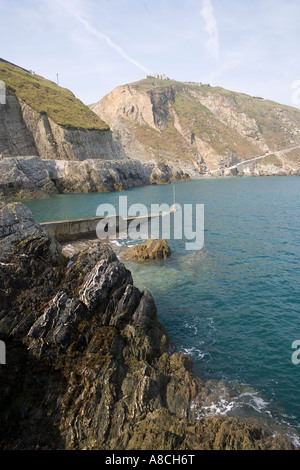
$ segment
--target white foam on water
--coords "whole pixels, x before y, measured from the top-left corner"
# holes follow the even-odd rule
[[[229,401],[224,398],[220,397],[220,398],[217,402],[213,402],[208,404],[203,404],[199,406],[199,404],[194,402],[191,405],[191,410],[196,410],[195,415],[196,419],[200,420],[207,417],[220,416],[227,416],[232,410],[236,408],[237,403],[233,400]]]
[[[197,418],[200,419],[204,417],[215,416],[226,416],[239,414],[244,415],[243,411],[248,407],[250,407],[260,415],[264,414],[272,418],[272,414],[268,409],[269,403],[266,401],[255,391],[251,392],[247,391],[234,395],[232,389],[229,394],[229,390],[223,389],[217,399],[210,401],[210,397],[208,396],[204,403],[192,403],[191,409],[198,408]],[[214,390],[218,393],[218,389]]]
[[[204,353],[199,349],[195,347],[191,347],[193,348],[181,348],[181,351],[180,349],[179,353],[184,354],[193,358],[202,359],[206,354]]]
[[[198,333],[198,329],[196,325],[192,324],[190,324],[186,322],[184,325],[185,328],[193,330],[193,332],[196,336]]]
[[[116,246],[122,246],[122,242],[121,244],[120,242],[116,240],[112,240],[111,243],[112,244]]]
[[[287,438],[288,437],[290,438],[292,443],[295,447],[296,448],[300,448],[300,440],[299,436],[298,436],[294,434],[287,434]]]
[[[273,416],[272,415],[267,409],[269,405],[269,403],[265,401],[262,397],[258,396],[258,392],[243,392],[239,397],[239,399],[242,399],[242,403],[244,403],[243,397],[249,397],[250,400],[246,402],[245,403],[252,407],[256,411],[260,412],[265,411],[269,416]]]
[[[221,415],[226,416],[230,412],[237,407],[237,403],[234,400],[230,402],[223,398],[219,398],[221,399],[217,403],[213,403],[209,405],[205,406],[203,406],[204,415],[207,416],[219,416]]]

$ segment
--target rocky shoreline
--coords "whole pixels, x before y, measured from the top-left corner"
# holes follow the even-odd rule
[[[10,201],[28,199],[42,199],[50,197],[55,194],[121,191],[130,188],[155,184],[169,184],[173,181],[189,181],[193,179],[239,177],[272,176],[300,176],[300,171],[278,168],[272,166],[260,167],[254,164],[241,168],[223,169],[210,173],[204,174],[195,173],[191,168],[182,170],[168,165],[161,162],[153,166],[144,165],[138,160],[92,160],[79,161],[43,160],[36,156],[24,156],[20,157],[7,157],[0,160],[0,199]]]
[[[21,157],[8,157],[0,160],[0,198],[8,200],[23,199],[37,199],[46,198],[59,193],[79,193],[121,191],[129,188],[154,184],[168,184],[172,181],[187,181],[191,176],[182,170],[174,169],[167,165],[160,163],[152,167],[144,166],[139,160],[108,160],[90,159],[83,161],[57,160],[43,160],[37,156],[23,156]]]
[[[69,258],[63,254],[62,247],[35,222],[30,211],[20,203],[0,204],[0,290],[0,339],[6,343],[7,363],[0,370],[1,415],[0,449],[48,449],[161,450],[294,449],[287,438],[262,427],[260,423],[221,417],[198,418],[201,408],[210,387],[194,374],[191,360],[175,351],[163,326],[158,322],[156,307],[150,292],[137,289],[134,285],[130,271],[119,260],[110,245],[97,241],[86,250],[79,251]]]

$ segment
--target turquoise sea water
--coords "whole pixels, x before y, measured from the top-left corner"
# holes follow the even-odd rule
[[[173,201],[173,186],[176,186],[176,202],[180,204],[205,204],[205,243],[201,250],[193,252],[185,250],[185,240],[170,240],[172,255],[167,261],[146,263],[126,263],[132,272],[135,284],[142,289],[150,289],[158,309],[158,318],[165,326],[178,351],[187,354],[193,359],[195,372],[205,380],[223,381],[230,393],[222,393],[221,389],[214,403],[210,405],[209,413],[222,413],[234,416],[256,416],[290,426],[300,432],[300,366],[292,363],[292,343],[300,337],[300,177],[260,177],[251,178],[204,179],[164,186],[153,186],[133,189],[121,193],[60,195],[44,200],[25,201],[38,221],[46,221],[95,216],[98,204],[109,202],[118,206],[118,196],[128,195],[128,205],[138,202],[146,204],[166,202],[171,205]]]

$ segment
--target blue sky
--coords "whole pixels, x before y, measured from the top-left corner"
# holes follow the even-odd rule
[[[0,57],[32,70],[55,82],[58,73],[60,85],[72,90],[75,95],[87,104],[96,102],[117,86],[139,80],[149,73],[164,73],[171,78],[181,81],[200,81],[253,95],[257,95],[286,104],[300,107],[300,62],[299,58],[300,38],[300,0],[37,0],[0,0],[0,38],[1,48]]]

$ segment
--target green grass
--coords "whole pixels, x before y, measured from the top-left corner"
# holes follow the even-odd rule
[[[66,128],[72,129],[97,130],[106,130],[110,127],[105,123],[87,106],[74,96],[70,90],[60,87],[55,83],[37,75],[33,75],[9,64],[0,62],[0,80],[4,81],[6,85],[6,91],[8,95],[11,94],[15,95],[22,100],[39,113],[45,113],[58,124]]]

